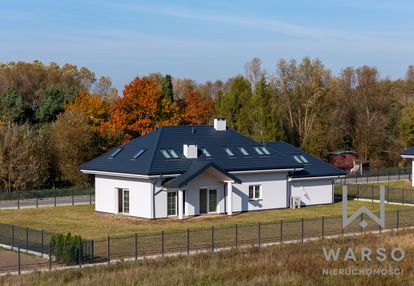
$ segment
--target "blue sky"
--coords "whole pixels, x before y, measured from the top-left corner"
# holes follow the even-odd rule
[[[211,0],[189,1],[88,1],[15,0],[2,2],[0,12],[0,62],[21,60],[30,61],[37,59],[46,63],[52,61],[62,64],[66,62],[88,67],[98,75],[110,75],[116,87],[120,88],[136,76],[155,72],[168,73],[175,77],[188,77],[200,82],[218,79],[224,80],[239,73],[244,73],[244,64],[255,56],[261,58],[265,69],[270,74],[275,73],[275,65],[279,58],[294,58],[299,60],[305,56],[317,57],[336,74],[345,66],[359,66],[365,64],[378,67],[382,76],[389,76],[394,79],[404,76],[407,66],[414,63],[414,1],[400,1],[349,0],[277,1]]]

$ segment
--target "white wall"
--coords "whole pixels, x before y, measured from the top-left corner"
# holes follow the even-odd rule
[[[234,174],[242,180],[242,184],[233,184],[233,211],[239,212],[240,211],[247,211],[271,209],[288,207],[287,188],[287,173],[279,172],[272,173],[252,174]],[[262,193],[262,200],[249,200],[249,185],[261,185]]]
[[[122,188],[129,189],[130,201],[130,208],[129,215],[134,216],[148,218],[152,218],[152,184],[150,181],[146,180],[131,178],[123,178],[119,177],[95,175],[95,189],[96,193],[95,200],[95,207],[96,211],[118,214],[118,192],[117,188]]]
[[[324,204],[333,203],[333,190],[332,179],[318,179],[316,180],[299,180],[293,181],[289,183],[290,187],[290,196],[299,196],[301,199],[301,205],[309,205]]]

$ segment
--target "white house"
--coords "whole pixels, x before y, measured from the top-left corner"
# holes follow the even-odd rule
[[[261,144],[227,127],[224,119],[214,119],[214,126],[181,126],[161,127],[148,134],[121,146],[81,166],[81,172],[95,175],[96,211],[140,217],[151,219],[157,218],[193,216],[203,214],[232,214],[236,212],[288,208],[293,198],[300,199],[302,205],[328,204],[333,202],[333,181],[339,177],[344,176],[344,172],[325,162],[285,142],[272,142]]]
[[[404,158],[411,159],[412,161],[412,174],[411,178],[414,178],[413,176],[414,174],[414,146],[403,151],[400,155]],[[414,179],[412,179],[411,181],[413,188],[414,186]]]

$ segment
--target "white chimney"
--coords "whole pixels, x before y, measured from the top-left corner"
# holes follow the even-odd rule
[[[183,144],[183,153],[185,157],[190,159],[194,159],[198,157],[198,149],[197,145]]]
[[[215,118],[214,121],[214,128],[218,131],[226,131],[226,119],[219,118]]]

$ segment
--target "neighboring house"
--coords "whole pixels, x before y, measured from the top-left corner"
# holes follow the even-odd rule
[[[148,134],[121,146],[81,166],[81,172],[95,175],[96,211],[119,214],[124,214],[151,219],[158,218],[191,216],[214,213],[226,213],[230,215],[236,212],[284,208],[290,207],[291,197],[299,197],[302,205],[328,204],[333,202],[333,181],[344,174],[343,171],[284,142],[274,142],[261,144],[231,129],[226,128],[226,120],[214,119],[214,126],[179,126],[161,127]]]
[[[405,150],[400,154],[402,158],[407,158],[412,160],[412,175],[414,175],[414,146]],[[412,185],[414,188],[414,179],[412,179]],[[410,177],[413,178],[413,176]]]
[[[351,151],[336,151],[338,152],[333,152],[328,154],[328,162],[338,168],[348,172],[351,173],[358,173],[362,174],[364,171],[369,169],[369,161],[364,160],[359,158],[356,153],[357,152]]]

